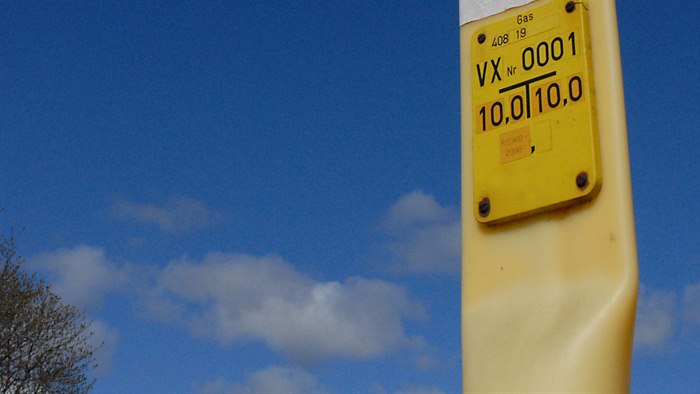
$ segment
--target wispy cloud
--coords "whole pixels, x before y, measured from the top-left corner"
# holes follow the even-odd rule
[[[202,262],[184,260],[172,262],[158,274],[155,286],[148,295],[146,307],[152,316],[161,320],[182,325],[197,335],[213,338],[224,344],[245,340],[259,340],[298,361],[307,362],[326,357],[358,359],[377,357],[410,342],[404,330],[403,319],[422,317],[424,310],[403,288],[382,280],[353,277],[341,282],[318,282],[298,272],[281,258],[273,256],[260,257],[237,254],[209,254]]]
[[[28,268],[36,271],[52,286],[52,290],[61,297],[64,303],[80,308],[97,309],[107,294],[120,290],[129,280],[129,268],[125,265],[119,265],[109,260],[102,248],[85,245],[80,245],[72,248],[63,248],[33,256],[27,260]],[[114,353],[117,347],[119,336],[118,330],[105,321],[93,318],[90,330],[93,334],[89,341],[96,349],[96,358],[100,366],[97,372],[102,375],[107,374],[112,367]]]
[[[680,291],[654,289],[641,285],[639,294],[636,326],[634,343],[637,350],[656,353],[671,350],[679,343],[694,344],[700,347],[700,282],[686,286]]]
[[[102,248],[85,245],[80,245],[72,248],[63,248],[36,255],[28,259],[28,267],[37,271],[51,284],[54,291],[63,298],[66,303],[86,308],[97,307],[108,292],[113,291],[125,284],[128,278],[125,266],[119,266],[107,258]]]
[[[635,330],[634,345],[641,350],[651,350],[658,351],[663,349],[669,342],[673,334],[677,318],[677,302],[675,294],[671,292],[655,289],[651,289],[641,285],[638,300],[637,317]]]
[[[400,272],[409,272],[416,273],[435,272],[453,274],[459,273],[461,250],[461,228],[459,210],[453,207],[440,205],[434,197],[421,191],[414,191],[402,197],[390,207],[382,223],[381,228],[388,237],[385,246],[390,253],[393,265]]]
[[[423,191],[417,190],[403,196],[389,208],[383,225],[389,230],[400,231],[405,229],[412,225],[449,221],[454,220],[454,216],[455,212],[449,207],[444,207],[437,203],[433,196],[425,194]]]
[[[110,215],[115,219],[125,221],[134,221],[141,224],[152,225],[169,234],[180,234],[187,231],[207,228],[215,224],[218,220],[218,214],[214,213],[203,203],[197,200],[181,196],[173,196],[162,204],[146,203],[139,203],[123,199],[116,200],[110,210]]]
[[[284,367],[274,366],[256,372],[247,376],[243,382],[230,382],[221,377],[211,382],[195,385],[195,391],[199,394],[255,394],[259,393],[274,394],[305,394],[309,393],[320,394],[326,394],[330,392],[320,384],[316,377],[300,369]]]
[[[108,375],[114,366],[114,355],[116,351],[119,340],[119,334],[117,329],[106,322],[102,320],[93,320],[90,329],[93,334],[91,338],[91,344],[97,349],[96,352],[95,357],[100,367],[95,371],[100,375]]]

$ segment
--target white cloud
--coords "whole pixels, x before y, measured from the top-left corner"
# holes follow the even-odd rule
[[[106,294],[117,289],[126,284],[128,277],[127,270],[108,260],[103,249],[85,245],[80,245],[73,248],[64,248],[34,256],[27,261],[28,268],[38,271],[51,287],[52,291],[59,295],[64,303],[81,308],[90,308],[98,306]],[[108,374],[112,367],[113,361],[113,356],[117,346],[119,337],[117,329],[102,320],[92,320],[89,331],[93,333],[88,342],[96,349],[95,357],[100,367],[94,371],[99,375]]]
[[[315,377],[299,369],[274,366],[249,375],[242,383],[231,383],[222,378],[219,378],[211,382],[201,385],[195,385],[195,391],[199,394],[307,394],[311,393],[318,394],[324,394],[329,392],[326,388],[321,385]]]
[[[442,206],[436,202],[433,196],[428,195],[418,189],[402,197],[393,205],[389,209],[384,223],[387,228],[395,230],[402,229],[414,224],[438,222],[448,219],[449,220],[452,213],[450,209]]]
[[[40,272],[52,286],[53,291],[62,297],[63,301],[69,304],[87,308],[98,306],[105,294],[122,286],[127,278],[125,271],[107,259],[103,249],[84,245],[80,245],[73,248],[64,248],[34,256],[28,260],[29,268]]]
[[[398,271],[418,273],[427,272],[438,272],[455,274],[459,272],[461,261],[461,225],[458,209],[440,205],[434,198],[420,191],[415,191],[401,198],[393,205],[389,209],[382,227],[389,236],[386,246],[392,257],[392,262]]]
[[[155,225],[163,231],[170,234],[180,234],[186,231],[206,228],[215,224],[218,218],[205,204],[197,200],[180,196],[175,196],[166,201],[163,205],[151,204],[142,204],[123,199],[116,200],[111,209],[111,214],[115,219],[127,221],[132,220],[142,224]]]
[[[172,262],[159,273],[155,286],[147,300],[147,307],[151,315],[159,319],[184,325],[197,335],[214,338],[224,344],[247,340],[260,340],[298,361],[311,361],[325,357],[340,357],[354,359],[378,357],[398,347],[408,345],[409,340],[404,332],[403,319],[422,317],[422,307],[412,300],[404,289],[388,282],[354,277],[342,282],[317,282],[303,275],[276,256],[259,257],[239,254],[210,254],[201,263],[184,260]]]
[[[95,355],[98,364],[98,368],[94,371],[101,375],[106,375],[113,369],[113,359],[119,339],[119,335],[117,329],[111,326],[107,323],[101,320],[93,320],[90,329],[93,334],[90,343],[97,348]]]
[[[650,289],[640,285],[634,341],[635,347],[648,350],[662,350],[669,342],[672,336],[676,322],[676,317],[677,301],[674,293],[656,289]]]
[[[700,344],[698,339],[700,324],[700,282],[685,287],[679,296],[678,291],[669,291],[657,289],[653,289],[640,285],[634,343],[636,349],[647,351],[661,352],[669,350],[682,343],[685,347],[689,344]]]

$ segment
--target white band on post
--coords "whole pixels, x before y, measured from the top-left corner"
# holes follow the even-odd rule
[[[493,15],[497,14],[511,8],[523,5],[531,2],[534,0],[460,0],[459,4],[460,26],[472,21],[481,19]]]

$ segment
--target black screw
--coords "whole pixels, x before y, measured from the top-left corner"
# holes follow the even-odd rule
[[[479,44],[483,44],[484,43],[486,39],[486,35],[484,33],[480,33],[477,39]]]
[[[478,206],[479,215],[484,218],[488,216],[490,212],[490,201],[488,197],[484,197],[479,203]]]
[[[567,13],[570,13],[574,11],[575,9],[575,2],[573,1],[568,1],[565,6],[565,9]]]
[[[587,187],[589,183],[588,176],[587,172],[582,172],[577,175],[576,179],[576,183],[577,187],[581,190],[583,190]]]

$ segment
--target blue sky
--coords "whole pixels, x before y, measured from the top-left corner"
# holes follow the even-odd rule
[[[20,254],[69,302],[85,307],[103,346],[96,393],[145,392],[239,393],[287,391],[330,393],[454,393],[460,391],[459,280],[460,123],[458,2],[358,2],[287,1],[253,2],[27,2],[4,4],[0,19],[0,168],[4,177],[0,197],[2,232],[24,227],[19,239]],[[700,243],[697,164],[698,87],[697,1],[655,2],[618,2],[641,283],[632,383],[633,392],[700,392]]]

